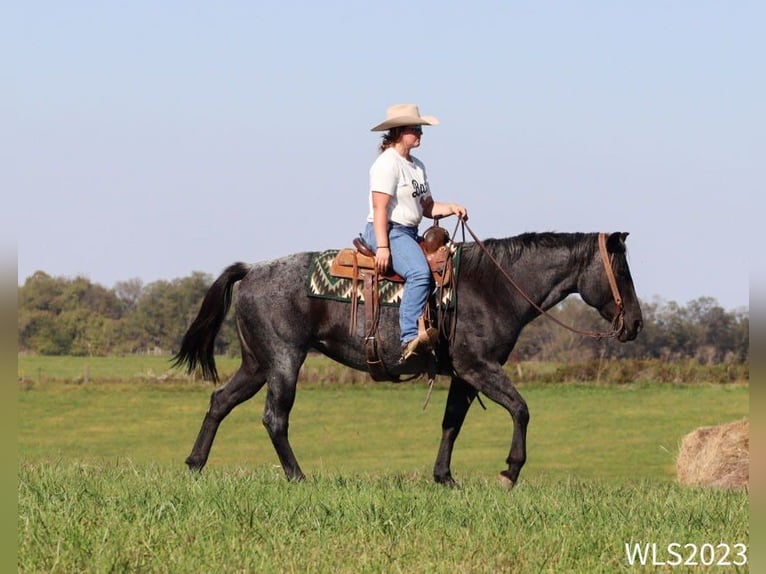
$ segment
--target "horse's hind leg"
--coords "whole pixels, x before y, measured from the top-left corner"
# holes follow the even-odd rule
[[[305,351],[302,356],[296,357],[292,360],[277,367],[273,367],[268,374],[268,382],[266,403],[263,418],[263,423],[267,430],[286,476],[291,480],[301,480],[306,477],[301,470],[288,439],[289,416],[295,400],[296,388],[299,368],[305,358]]]
[[[240,368],[225,385],[216,389],[211,396],[210,405],[191,453],[185,461],[191,470],[201,470],[206,464],[217,431],[224,418],[239,404],[253,397],[260,389],[266,381],[266,373],[247,367],[243,364]]]
[[[456,486],[450,470],[452,454],[455,442],[459,434],[468,411],[477,393],[476,389],[472,387],[460,378],[453,377],[449,391],[442,426],[442,437],[433,473],[435,482],[451,486]]]

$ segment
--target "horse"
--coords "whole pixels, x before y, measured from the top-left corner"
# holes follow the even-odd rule
[[[451,377],[442,424],[442,434],[433,471],[434,482],[457,487],[451,471],[452,452],[467,413],[479,392],[508,410],[513,428],[506,469],[500,471],[499,480],[512,488],[526,461],[526,434],[530,418],[529,407],[502,367],[509,356],[524,326],[574,292],[615,327],[613,334],[620,343],[635,339],[644,324],[629,267],[625,243],[628,233],[543,233],[527,233],[509,238],[462,243],[457,307],[447,312],[453,323],[451,341],[442,336],[437,348],[438,373]],[[186,463],[191,470],[201,471],[206,464],[219,425],[236,406],[253,397],[265,384],[268,390],[262,419],[288,481],[305,479],[288,438],[289,416],[295,400],[299,370],[310,350],[318,351],[339,363],[358,370],[367,370],[363,333],[349,334],[350,306],[346,303],[307,296],[305,284],[315,252],[303,252],[256,264],[236,263],[226,268],[206,292],[198,314],[184,335],[174,363],[191,373],[199,367],[206,379],[219,380],[214,358],[215,339],[232,302],[234,285],[238,283],[235,314],[242,359],[240,367],[225,384],[214,389],[200,430]],[[395,367],[400,356],[397,307],[381,307],[379,321],[379,352],[383,362],[391,367],[392,381],[400,375]]]

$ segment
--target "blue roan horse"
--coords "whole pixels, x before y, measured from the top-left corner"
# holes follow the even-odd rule
[[[484,251],[478,243],[464,244],[459,273],[459,298],[453,344],[442,341],[438,350],[439,373],[452,377],[442,424],[442,436],[434,468],[434,481],[454,486],[450,467],[453,448],[470,405],[479,392],[504,407],[512,417],[513,433],[506,468],[500,478],[512,487],[526,461],[526,431],[530,417],[527,405],[502,368],[524,327],[541,313],[501,276],[507,272],[537,306],[547,310],[574,292],[610,322],[617,318],[618,310],[605,266],[611,265],[623,306],[617,339],[623,342],[635,339],[642,327],[642,315],[627,262],[624,233],[608,234],[605,246],[612,263],[602,261],[596,233],[530,233],[511,238],[486,240]],[[227,383],[213,391],[209,408],[186,465],[200,471],[205,465],[219,425],[235,406],[253,397],[266,383],[267,394],[263,421],[287,477],[296,480],[305,478],[288,440],[289,415],[293,407],[299,370],[310,349],[318,350],[339,363],[360,370],[367,370],[363,336],[348,333],[350,307],[347,303],[309,297],[304,287],[314,253],[302,253],[253,265],[237,263],[227,268],[208,290],[198,315],[185,335],[175,361],[192,371],[199,366],[207,378],[218,379],[214,359],[214,341],[230,305],[234,284],[239,282],[235,308],[243,363]],[[398,308],[382,307],[378,340],[381,358],[388,365],[395,365],[399,357]]]

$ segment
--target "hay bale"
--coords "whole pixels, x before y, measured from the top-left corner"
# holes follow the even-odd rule
[[[676,463],[677,479],[680,484],[692,486],[707,486],[723,488],[747,488],[749,481],[749,421],[745,419],[736,422],[709,427],[700,427],[688,434],[682,439]]]

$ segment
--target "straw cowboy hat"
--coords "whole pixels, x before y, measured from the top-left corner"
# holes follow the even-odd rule
[[[439,120],[433,116],[420,116],[418,108],[415,104],[398,104],[388,108],[387,113],[386,120],[372,128],[371,131],[385,131],[391,128],[403,126],[426,125],[439,125]]]

